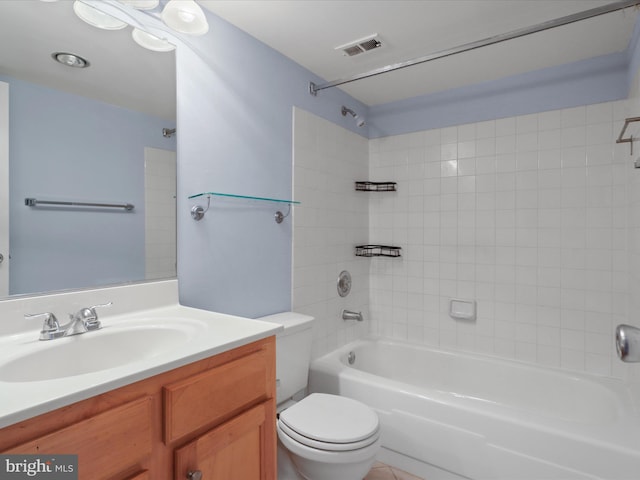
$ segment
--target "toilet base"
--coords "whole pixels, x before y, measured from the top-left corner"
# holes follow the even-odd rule
[[[291,458],[302,478],[306,480],[334,480],[338,479],[351,480],[361,480],[366,476],[375,462],[375,457],[369,461],[352,464],[331,464],[315,462],[310,462],[303,458],[292,455]]]
[[[287,450],[278,439],[277,452],[277,480],[304,480],[304,478],[299,475],[295,466],[293,463]]]
[[[373,444],[359,450],[343,452],[334,452],[313,450],[290,439],[278,429],[279,459],[283,460],[283,464],[278,466],[279,480],[298,480],[294,477],[285,477],[290,474],[290,467],[292,467],[302,480],[362,480],[374,464],[380,448],[380,438],[376,439]]]

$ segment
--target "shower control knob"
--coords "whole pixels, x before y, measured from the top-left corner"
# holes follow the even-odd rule
[[[203,476],[202,477],[202,472],[198,470],[194,470],[196,471],[189,471],[187,474],[187,479],[190,480],[202,480]]]
[[[340,297],[344,297],[349,294],[352,286],[352,280],[351,276],[349,272],[345,270],[345,271],[340,272],[338,279],[337,286],[337,290]]]

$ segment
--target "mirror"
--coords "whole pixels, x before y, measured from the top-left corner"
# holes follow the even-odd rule
[[[163,136],[163,128],[175,130],[175,52],[155,52],[144,49],[133,41],[131,26],[115,31],[102,30],[84,23],[73,13],[73,2],[2,0],[0,7],[0,80],[8,85],[8,162],[0,163],[0,181],[8,169],[9,201],[0,206],[0,253],[5,259],[0,265],[0,296],[49,292],[175,277],[175,179],[176,135]],[[84,69],[67,67],[52,60],[53,52],[70,52],[86,58],[91,66]],[[134,204],[134,209],[94,206],[25,204],[26,198],[48,201],[117,204]],[[6,106],[0,101],[0,119]],[[8,225],[2,226],[3,215],[8,217]]]

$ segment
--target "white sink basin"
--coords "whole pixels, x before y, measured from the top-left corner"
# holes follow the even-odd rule
[[[29,326],[16,332],[10,329],[0,334],[0,428],[174,369],[275,334],[282,329],[281,325],[192,308],[172,303],[153,308],[125,310],[116,314],[111,310],[101,317],[102,329],[73,336],[44,341],[38,340],[41,322],[24,322],[22,311],[44,311],[51,308],[49,300],[38,306],[28,307],[21,300],[5,313],[21,326]],[[107,298],[101,297],[102,303],[114,300],[114,306],[123,303],[136,306],[138,301],[153,304],[154,297],[168,294],[155,284],[150,290],[134,288],[135,298],[131,297],[133,287],[127,287],[120,297],[114,294]],[[92,298],[79,297],[74,303],[87,305],[101,303]],[[66,296],[58,301],[68,303]],[[57,307],[57,311],[64,311],[63,307]]]
[[[0,364],[0,382],[29,382],[49,380],[75,376],[109,369],[157,356],[181,347],[192,339],[205,325],[200,322],[179,320],[160,323],[145,319],[115,326],[106,326],[100,330],[53,340],[34,342],[23,352],[18,354],[10,360]]]

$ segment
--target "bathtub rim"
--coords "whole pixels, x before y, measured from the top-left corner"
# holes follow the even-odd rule
[[[609,376],[574,370],[564,369],[560,367],[548,366],[513,358],[500,356],[495,354],[462,350],[422,343],[370,334],[362,338],[357,339],[316,358],[312,359],[312,363],[334,359],[338,356],[339,361],[345,368],[351,368],[365,374],[374,375],[346,364],[342,359],[354,348],[370,342],[385,344],[396,344],[429,351],[471,359],[501,363],[510,363],[518,365],[522,368],[536,371],[549,372],[577,380],[597,383],[618,392],[625,389],[625,393],[632,390],[632,386],[625,380]],[[640,415],[640,405],[633,404],[634,411]]]
[[[552,373],[589,382],[594,382],[613,392],[619,401],[617,406],[621,409],[616,422],[605,425],[598,424],[592,425],[568,421],[558,421],[542,415],[532,415],[526,419],[511,412],[507,415],[499,408],[471,408],[467,405],[453,405],[469,412],[484,415],[500,421],[508,421],[520,426],[535,429],[578,441],[588,440],[591,444],[605,448],[613,448],[618,451],[640,458],[640,445],[634,448],[628,446],[637,444],[632,435],[619,437],[621,428],[625,431],[640,431],[640,417],[636,403],[632,400],[633,390],[629,383],[618,379],[599,376],[584,372],[576,372],[553,367],[542,366],[518,360],[480,353],[462,351],[374,335],[369,335],[349,343],[313,360],[310,369],[310,377],[309,392],[322,391],[313,388],[313,376],[316,372],[336,374],[338,378],[355,380],[376,386],[381,378],[392,388],[400,390],[403,394],[428,400],[443,405],[450,405],[451,398],[425,393],[428,389],[380,376],[352,367],[346,363],[346,357],[352,349],[374,342],[400,345],[472,359],[488,360],[503,363],[515,363],[518,367]],[[375,409],[379,408],[359,398]],[[335,391],[326,393],[343,394]]]

